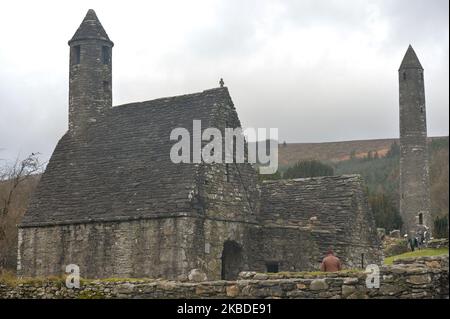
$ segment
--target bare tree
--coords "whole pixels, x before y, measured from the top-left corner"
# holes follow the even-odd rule
[[[0,168],[0,181],[6,189],[6,192],[0,193],[0,240],[4,239],[5,235],[4,223],[9,213],[15,195],[20,185],[34,175],[42,173],[44,165],[38,160],[39,153],[33,153],[21,161],[17,158],[12,165],[5,164],[3,168]]]

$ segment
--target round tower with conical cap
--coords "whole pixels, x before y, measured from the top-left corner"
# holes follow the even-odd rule
[[[70,47],[69,110],[69,131],[73,134],[77,134],[85,132],[86,127],[91,123],[95,123],[106,111],[112,107],[112,51],[113,43],[109,38],[96,15],[95,11],[90,9],[72,38],[68,43]]]
[[[427,132],[425,98],[424,77],[424,70],[412,46],[410,45],[401,64],[399,71],[400,132],[400,212],[403,222],[403,232],[411,237],[425,230],[429,227],[428,234],[431,230],[432,222],[430,208],[429,171],[429,163],[427,141]]]

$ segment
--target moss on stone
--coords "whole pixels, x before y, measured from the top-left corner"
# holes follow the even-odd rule
[[[63,286],[65,283],[65,277],[52,276],[44,277],[28,277],[18,278],[14,273],[10,272],[4,272],[0,274],[0,283],[2,283],[9,286],[14,287],[21,285],[27,285],[31,286],[40,287],[46,284],[50,283],[57,286],[58,288]]]
[[[83,290],[78,294],[77,298],[80,299],[105,299],[106,297],[102,292],[98,291],[87,290]]]
[[[92,279],[82,279],[81,282],[86,283],[96,283],[94,282],[103,283],[120,283],[124,282],[133,283],[147,282],[152,281],[156,281],[155,279],[151,278],[126,278],[112,277],[112,278]]]
[[[286,278],[299,277],[316,277],[321,276],[326,277],[334,274],[335,275],[340,275],[338,276],[345,275],[363,273],[364,271],[360,269],[347,269],[337,272],[331,272],[313,271],[291,272],[265,273],[270,277],[282,277]]]
[[[438,249],[428,249],[416,250],[413,252],[409,252],[402,254],[385,258],[384,263],[386,265],[392,265],[395,260],[400,259],[410,259],[420,257],[435,256],[444,255],[448,255],[449,253],[449,248],[440,248]]]

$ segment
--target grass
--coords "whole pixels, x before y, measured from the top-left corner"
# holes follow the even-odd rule
[[[65,274],[64,276],[35,277],[27,278],[29,277],[22,278],[18,278],[14,272],[8,271],[0,270],[0,283],[10,286],[14,287],[20,284],[28,285],[41,286],[46,283],[53,282],[51,283],[56,283],[61,286],[65,285],[66,278]],[[92,279],[80,278],[80,285],[88,285],[96,282],[107,283],[116,283],[127,282],[136,283],[150,281],[155,280],[151,278],[112,278]]]
[[[106,297],[102,292],[96,291],[89,291],[83,290],[85,291],[81,291],[77,298],[80,299],[105,299]]]
[[[313,271],[291,272],[266,273],[263,273],[271,277],[288,277],[286,278],[293,277],[300,277],[309,276],[313,277],[326,276],[332,274],[345,275],[349,275],[361,273],[364,271],[360,269],[345,269],[338,272],[331,273],[329,272]]]
[[[65,282],[65,278],[63,277],[52,276],[44,277],[22,278],[18,278],[14,272],[8,271],[0,271],[0,283],[10,286],[14,287],[20,284],[36,286],[36,287],[41,286],[45,284],[50,282],[55,283],[59,286],[62,286]]]
[[[109,278],[93,279],[89,279],[81,278],[80,281],[83,284],[89,284],[97,282],[106,283],[124,283],[122,282],[136,283],[152,281],[156,281],[156,279],[150,278],[134,278],[119,277],[115,278]]]
[[[448,255],[449,253],[449,249],[447,248],[441,248],[437,249],[428,249],[416,250],[413,252],[409,252],[398,255],[385,258],[384,263],[386,265],[392,265],[395,260],[399,259],[412,258],[428,256]]]

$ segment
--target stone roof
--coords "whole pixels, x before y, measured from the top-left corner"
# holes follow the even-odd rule
[[[95,39],[100,40],[104,40],[112,43],[97,16],[94,10],[89,9],[85,17],[77,30],[72,38],[69,42],[69,44],[74,41],[78,40]]]
[[[342,175],[340,176],[334,176],[286,180],[266,181],[262,184],[262,219],[270,223],[292,226],[309,226],[312,224],[326,228],[344,228],[349,221],[354,218],[355,210],[355,203],[360,201],[360,192],[364,190],[362,178],[358,175]],[[311,218],[316,221],[311,221]]]
[[[36,192],[23,219],[21,226],[77,223],[154,217],[188,213],[192,211],[192,204],[190,196],[196,184],[197,164],[173,164],[170,159],[170,149],[175,142],[170,140],[170,132],[177,127],[185,127],[191,132],[193,119],[202,120],[202,128],[210,127],[215,109],[225,105],[234,107],[227,88],[218,88],[198,93],[112,107],[104,117],[88,127],[85,135],[81,137],[67,132],[58,143]]]
[[[416,69],[423,69],[423,68],[414,50],[410,44],[408,48],[408,49],[402,61],[400,68],[400,70],[403,69],[413,68]]]

